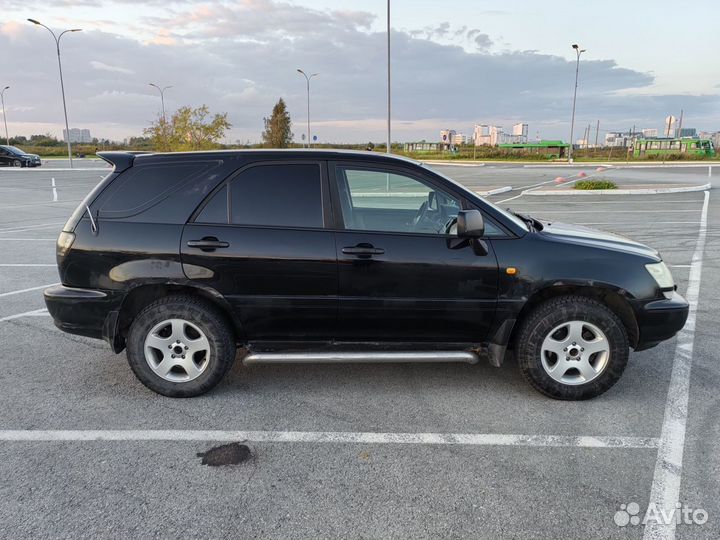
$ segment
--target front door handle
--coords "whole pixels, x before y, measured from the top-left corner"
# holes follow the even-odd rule
[[[360,245],[349,247],[342,247],[342,253],[350,255],[355,255],[361,258],[368,258],[374,255],[381,255],[385,253],[385,250],[381,248],[376,248],[370,244],[358,244]]]
[[[200,240],[191,240],[187,242],[187,246],[193,248],[198,248],[204,251],[213,251],[218,248],[226,248],[230,246],[229,242],[219,240],[215,237],[205,237]]]

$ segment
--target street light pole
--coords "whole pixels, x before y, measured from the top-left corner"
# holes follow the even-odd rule
[[[311,144],[310,114],[310,80],[314,77],[319,75],[318,73],[314,73],[308,76],[303,70],[298,68],[297,71],[304,76],[306,80],[307,90],[307,147],[310,148]]]
[[[586,52],[585,48],[581,50],[577,44],[573,44],[572,47],[576,52],[577,57],[576,66],[575,83],[573,100],[572,115],[571,124],[570,141],[570,145],[568,151],[568,162],[572,163],[573,140],[574,132],[575,111],[576,107],[576,100],[578,84],[579,65],[581,53]]]
[[[173,87],[172,85],[166,86],[161,88],[161,87],[153,83],[149,83],[149,85],[155,88],[159,91],[161,99],[161,105],[163,122],[166,122],[166,118],[164,100],[164,91],[168,89]]]
[[[387,144],[386,153],[391,154],[391,37],[390,33],[391,29],[391,9],[390,0],[387,0]]]
[[[60,40],[65,33],[82,31],[79,29],[69,29],[62,32],[57,36],[50,28],[36,20],[32,19],[26,19],[30,22],[36,25],[42,26],[48,30],[55,40],[58,60],[59,71],[64,114],[66,128],[68,155],[70,168],[73,168],[72,154],[71,147],[69,127],[67,112],[61,61],[60,50]]]
[[[4,101],[4,91],[10,88],[9,86],[5,86],[0,92],[0,100],[2,103],[2,109],[6,135],[6,143],[9,147],[9,139],[7,123],[6,116]]]

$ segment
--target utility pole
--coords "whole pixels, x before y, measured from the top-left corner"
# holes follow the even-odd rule
[[[166,117],[164,101],[164,92],[168,89],[172,88],[173,86],[172,85],[166,86],[161,88],[161,87],[153,83],[149,83],[149,86],[151,86],[155,88],[159,91],[161,99],[161,106],[163,122],[165,123],[166,121]]]
[[[310,79],[320,74],[314,73],[308,76],[301,68],[296,70],[305,77],[307,85],[307,148],[311,148],[311,140],[310,117]]]
[[[682,108],[681,111],[681,112],[678,125],[677,134],[677,138],[680,139],[681,137],[681,133],[683,120],[683,116],[684,112]]]
[[[588,124],[587,129],[587,133],[586,137],[585,142],[586,149],[589,149],[589,139],[591,132],[591,124]]]
[[[72,154],[71,147],[69,126],[67,114],[66,102],[64,88],[62,69],[60,51],[60,40],[65,33],[82,31],[79,29],[71,29],[63,31],[57,36],[50,28],[36,20],[32,19],[26,19],[30,22],[36,25],[42,26],[48,30],[55,39],[59,70],[63,106],[66,129],[68,155],[70,168],[73,168]]]
[[[578,83],[579,67],[580,57],[583,52],[585,52],[585,49],[580,49],[579,44],[573,44],[572,47],[576,52],[577,57],[576,66],[575,83],[573,99],[572,114],[571,124],[570,141],[570,145],[568,151],[568,162],[572,163],[573,159],[572,156],[573,148],[574,124],[575,118],[576,102]]]
[[[4,102],[4,91],[10,88],[9,86],[5,86],[0,92],[0,100],[2,103],[2,110],[5,128],[6,138],[6,143],[9,147],[9,139],[7,123],[5,107]]]
[[[600,121],[598,118],[597,122],[596,131],[595,144],[595,148],[599,147],[598,146],[599,132]]]
[[[387,0],[387,146],[386,153],[391,154],[391,34],[390,36],[391,28],[391,7],[390,0]]]

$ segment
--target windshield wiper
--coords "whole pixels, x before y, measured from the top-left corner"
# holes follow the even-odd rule
[[[531,230],[536,231],[540,231],[544,228],[541,222],[533,217],[526,214],[520,213],[512,210],[508,208],[508,211],[522,220],[527,223]]]

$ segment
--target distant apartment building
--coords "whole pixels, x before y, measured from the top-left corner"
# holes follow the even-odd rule
[[[92,143],[92,138],[89,129],[70,128],[69,132],[69,136],[67,130],[63,129],[63,139],[65,142],[76,143]]]
[[[513,125],[512,134],[512,140],[509,142],[517,144],[527,143],[528,139],[528,123],[518,123]]]
[[[695,128],[681,128],[677,130],[677,136],[678,138],[687,137],[693,138],[697,137],[697,129]]]
[[[505,133],[503,126],[493,126],[485,124],[476,124],[473,131],[472,142],[475,146],[496,146],[500,144],[516,143],[526,143],[528,140],[528,123],[518,123],[512,126],[512,133]]]
[[[476,146],[490,145],[490,129],[488,125],[482,124],[476,124],[474,128],[473,135],[473,144]]]
[[[460,146],[465,144],[468,142],[469,138],[462,133],[456,133],[452,138],[452,144],[456,146]]]
[[[610,132],[606,133],[604,146],[609,147],[628,147],[632,146],[634,140],[644,135],[641,132],[629,131],[627,132]]]
[[[505,142],[506,142],[506,137],[501,126],[476,125],[474,131],[473,142],[475,146],[496,146]]]
[[[647,128],[641,130],[643,138],[654,138],[658,137],[658,129],[656,128]]]

